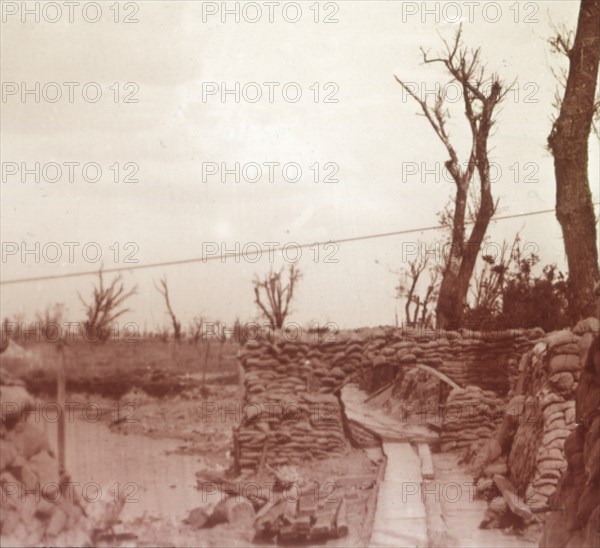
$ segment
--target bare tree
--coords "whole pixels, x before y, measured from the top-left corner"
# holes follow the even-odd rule
[[[283,327],[285,319],[289,313],[289,307],[290,303],[293,298],[296,285],[303,275],[294,263],[288,268],[288,279],[287,283],[283,280],[284,268],[276,272],[272,270],[263,278],[256,277],[253,283],[254,285],[255,301],[264,316],[269,322],[272,328],[279,329]]]
[[[404,269],[400,272],[401,276],[406,280],[406,284],[401,281],[397,288],[397,297],[406,297],[405,310],[405,319],[407,323],[417,323],[419,311],[421,306],[421,300],[419,295],[414,295],[421,275],[428,266],[429,259],[429,255],[425,255],[418,253],[415,259],[408,261],[408,268]],[[415,304],[413,313],[411,316],[411,305]],[[420,250],[423,246],[419,243],[418,247]]]
[[[556,215],[562,230],[569,271],[569,303],[570,313],[574,321],[595,314],[594,284],[600,277],[598,259],[596,222],[588,178],[588,151],[589,137],[598,106],[596,94],[600,60],[600,0],[581,0],[579,18],[574,40],[569,34],[559,34],[550,41],[555,51],[566,54],[569,60],[569,70],[566,78],[564,97],[558,100],[559,114],[553,125],[548,141],[554,160],[557,189],[556,198]]]
[[[426,327],[431,326],[431,314],[429,311],[429,305],[435,300],[438,287],[438,278],[441,270],[438,264],[430,265],[430,255],[426,254],[425,255],[419,254],[414,260],[408,261],[409,267],[397,273],[401,275],[401,280],[399,284],[396,288],[398,298],[406,298],[405,309],[405,317],[408,324],[420,324]],[[422,296],[419,292],[419,283],[422,279],[422,274],[428,269],[429,275],[429,282],[425,288],[425,294]],[[417,248],[422,249],[422,245],[420,241]],[[411,314],[411,305],[414,307]]]
[[[174,341],[178,344],[181,340],[182,334],[182,327],[181,323],[177,318],[172,308],[169,297],[168,285],[167,281],[166,276],[158,281],[160,285],[154,284],[158,292],[164,297],[167,308],[168,313],[171,319],[173,330]]]
[[[99,284],[93,288],[92,298],[90,302],[86,302],[78,292],[79,298],[85,309],[86,315],[86,319],[84,325],[87,335],[90,336],[90,331],[94,330],[98,341],[104,342],[108,339],[110,326],[114,323],[117,318],[130,310],[129,308],[121,308],[125,301],[137,292],[137,285],[127,291],[120,275],[115,278],[108,287],[104,286],[102,269],[100,269],[98,274],[99,278]]]
[[[494,112],[508,91],[496,73],[486,76],[486,71],[480,60],[480,49],[470,50],[462,45],[462,26],[452,44],[444,41],[445,50],[441,57],[432,58],[422,49],[424,64],[440,63],[460,86],[471,137],[471,148],[467,162],[462,164],[452,143],[446,125],[449,115],[443,92],[439,91],[434,102],[421,99],[410,85],[396,77],[397,82],[418,102],[427,120],[446,149],[449,157],[445,165],[456,186],[456,193],[453,213],[450,252],[440,287],[436,312],[437,326],[441,328],[461,326],[466,298],[476,259],[492,216],[496,207],[492,196],[488,152],[488,141],[494,122]],[[472,229],[467,239],[465,226],[470,188],[476,176],[479,180],[479,200]]]

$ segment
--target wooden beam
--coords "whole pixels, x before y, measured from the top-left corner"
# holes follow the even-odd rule
[[[417,443],[417,449],[421,462],[421,474],[424,479],[434,479],[435,475],[433,465],[432,458],[429,445],[425,443]]]
[[[498,487],[510,510],[516,515],[522,518],[527,522],[533,519],[533,513],[527,504],[518,496],[514,487],[510,481],[505,477],[498,474],[493,475],[493,481]]]
[[[416,367],[417,368],[424,371],[429,373],[437,377],[441,380],[449,385],[454,389],[459,389],[463,388],[454,381],[444,374],[433,368],[429,366],[422,364],[417,364]]]

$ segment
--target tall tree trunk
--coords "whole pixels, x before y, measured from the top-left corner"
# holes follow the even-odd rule
[[[554,158],[557,189],[556,196],[556,215],[562,229],[568,264],[570,294],[569,305],[573,321],[595,314],[594,282],[599,276],[596,223],[588,177],[588,141],[594,114],[596,90],[600,57],[600,0],[582,0],[577,30],[572,48],[569,53],[570,67],[564,96],[559,115],[549,137],[549,145]]]
[[[482,199],[472,232],[466,245],[456,283],[457,289],[457,294],[460,299],[457,303],[455,324],[459,326],[462,324],[468,290],[475,266],[478,255],[490,221],[494,212],[494,205],[490,189],[482,195]]]
[[[440,287],[436,310],[436,323],[438,328],[445,329],[450,328],[457,329],[461,323],[461,312],[462,306],[458,304],[462,299],[458,282],[462,261],[465,236],[465,219],[467,203],[467,187],[461,182],[457,180],[457,194],[455,200],[455,205],[450,252]]]

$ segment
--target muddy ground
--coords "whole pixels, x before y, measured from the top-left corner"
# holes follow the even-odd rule
[[[210,483],[198,478],[196,473],[207,471],[226,477],[232,468],[232,430],[241,415],[235,413],[241,394],[238,385],[224,384],[217,378],[202,391],[196,387],[172,397],[157,398],[137,389],[131,390],[118,400],[78,393],[68,395],[71,414],[67,421],[66,462],[72,481],[80,483],[76,488],[89,497],[115,497],[118,491],[126,496],[126,502],[115,534],[123,536],[107,540],[107,545],[137,546],[245,546],[253,541],[253,531],[247,523],[220,524],[210,528],[197,529],[186,521],[192,510],[199,507],[207,507],[215,500]],[[362,450],[350,449],[345,457],[301,464],[297,468],[300,484],[316,482],[322,492],[334,497],[343,492],[348,501],[349,536],[341,540],[329,542],[327,546],[362,546],[368,531],[368,508],[373,506],[373,488],[379,467],[377,460]],[[240,493],[257,485],[265,493],[269,493],[269,482],[274,478],[264,475],[260,478],[250,477],[238,482]],[[57,439],[56,426],[51,413],[47,413],[46,422],[52,441]],[[215,405],[231,410],[229,414],[211,412]]]

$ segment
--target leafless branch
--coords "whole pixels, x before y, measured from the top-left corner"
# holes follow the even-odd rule
[[[164,297],[167,308],[172,323],[175,343],[179,343],[181,341],[182,333],[182,327],[175,314],[170,303],[168,287],[166,276],[158,281],[160,285],[154,283],[155,287],[160,294]]]
[[[289,307],[294,295],[295,288],[302,275],[301,271],[297,268],[295,264],[291,264],[288,270],[288,280],[286,284],[283,280],[284,269],[283,268],[276,272],[271,270],[263,279],[256,277],[254,281],[254,287],[255,301],[264,316],[269,322],[272,328],[281,329],[290,311]]]
[[[126,290],[121,275],[117,276],[108,287],[104,288],[104,283],[102,269],[100,269],[98,274],[99,278],[98,286],[93,287],[92,297],[90,302],[86,302],[79,292],[78,296],[85,309],[86,317],[84,325],[89,334],[90,329],[96,329],[100,342],[105,342],[109,335],[109,329],[116,319],[130,310],[129,308],[120,308],[124,302],[137,292],[137,285],[130,290]]]

